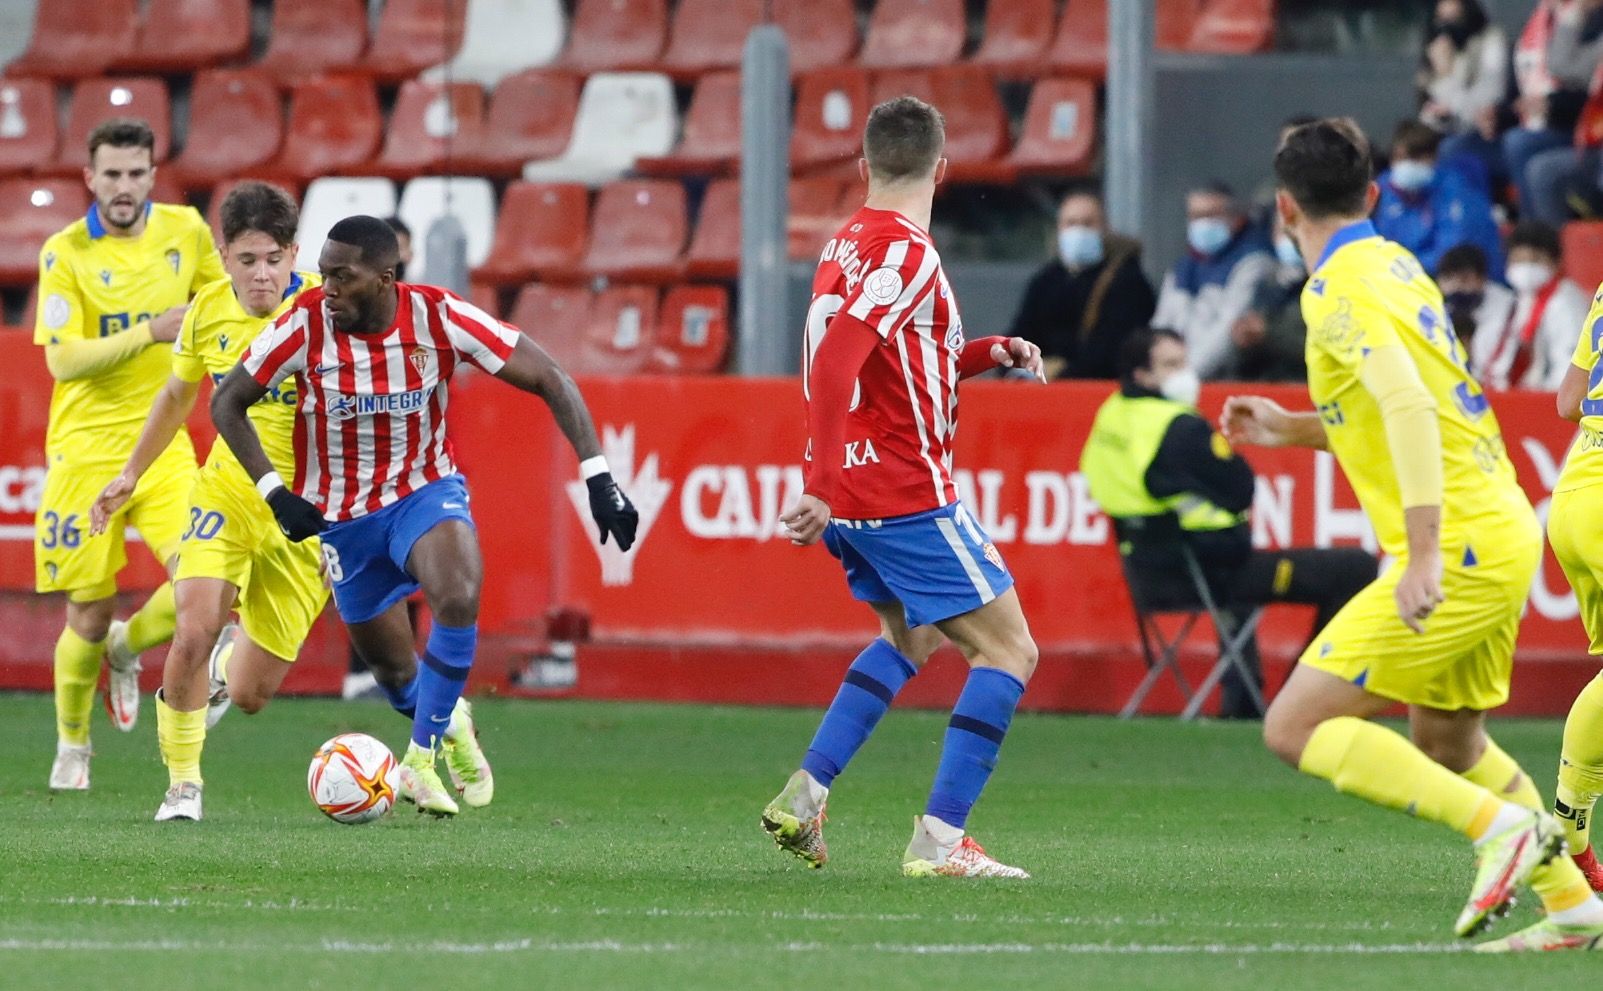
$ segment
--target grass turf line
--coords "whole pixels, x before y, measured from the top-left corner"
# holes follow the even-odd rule
[[[97,717],[91,794],[51,796],[44,787],[53,746],[48,696],[0,695],[0,736],[12,757],[0,774],[7,823],[0,846],[0,985],[15,989],[95,986],[117,973],[119,988],[171,988],[178,971],[193,988],[347,988],[355,981],[487,988],[648,986],[658,988],[1003,986],[1102,988],[1323,988],[1369,986],[1527,986],[1595,974],[1597,958],[1581,954],[1498,960],[1463,955],[1449,930],[1471,878],[1466,844],[1446,831],[1342,797],[1269,759],[1252,727],[1020,715],[971,829],[998,857],[1036,873],[1029,883],[910,881],[898,876],[899,857],[934,772],[945,716],[894,711],[831,794],[830,865],[816,873],[779,854],[757,826],[758,811],[793,768],[818,719],[815,711],[482,701],[475,712],[498,779],[495,805],[440,823],[403,809],[374,826],[341,827],[321,817],[304,793],[305,768],[316,745],[338,732],[361,729],[401,747],[407,726],[381,705],[280,700],[256,718],[231,713],[207,740],[205,823],[151,823],[165,785],[149,707],[134,734],[119,734]],[[1557,722],[1501,722],[1494,734],[1547,788],[1560,737]],[[1498,935],[1535,919],[1528,903],[1496,929]]]

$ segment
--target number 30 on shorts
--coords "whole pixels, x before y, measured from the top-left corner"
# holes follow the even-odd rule
[[[181,539],[187,541],[192,539],[201,540],[209,540],[215,537],[225,523],[225,518],[217,511],[205,511],[199,508],[192,507],[190,513],[190,524]]]

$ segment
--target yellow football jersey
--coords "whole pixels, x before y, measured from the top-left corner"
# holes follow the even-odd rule
[[[1333,237],[1303,291],[1300,303],[1308,330],[1306,350],[1310,394],[1324,423],[1330,449],[1344,470],[1386,553],[1401,556],[1407,551],[1404,509],[1379,406],[1360,380],[1361,364],[1372,349],[1398,345],[1404,346],[1437,404],[1443,460],[1442,546],[1448,548],[1497,540],[1499,522],[1531,511],[1506,452],[1497,418],[1468,368],[1467,353],[1451,328],[1440,291],[1409,250],[1380,237],[1368,221],[1348,226]]]
[[[122,332],[173,307],[185,304],[200,287],[225,275],[208,225],[193,207],[148,203],[146,226],[137,238],[108,236],[96,209],[48,239],[41,250],[35,344],[48,345],[71,340],[101,338]],[[98,374],[53,385],[46,450],[52,461],[124,461],[135,443],[154,399],[170,369],[170,345],[154,343],[126,362]]]
[[[289,307],[298,293],[321,283],[320,275],[295,271],[278,307],[267,317],[252,317],[239,302],[230,279],[224,278],[203,287],[193,300],[171,353],[172,374],[187,382],[198,382],[208,375],[217,383],[234,368],[257,335]],[[287,380],[258,401],[247,413],[255,426],[264,449],[276,471],[285,478],[293,477],[297,394],[294,380]],[[238,462],[228,445],[220,440],[212,446],[207,465],[238,467]]]
[[[1582,326],[1572,363],[1589,372],[1587,392],[1581,403],[1581,429],[1571,447],[1555,488],[1555,492],[1580,488],[1603,481],[1603,363],[1599,359],[1603,341],[1603,285],[1594,294],[1591,308]]]

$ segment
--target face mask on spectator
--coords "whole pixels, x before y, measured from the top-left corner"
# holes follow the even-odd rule
[[[1228,244],[1233,234],[1229,222],[1221,218],[1211,217],[1204,217],[1190,220],[1187,227],[1187,239],[1191,249],[1201,255],[1210,256],[1218,252]]]
[[[1058,250],[1060,259],[1065,266],[1077,269],[1095,265],[1102,261],[1104,256],[1104,247],[1101,233],[1094,228],[1078,225],[1072,225],[1058,230]]]
[[[1305,266],[1297,244],[1284,234],[1280,234],[1276,239],[1275,246],[1277,258],[1283,266],[1298,268],[1299,270]]]
[[[1450,314],[1472,314],[1479,309],[1484,300],[1484,291],[1474,291],[1463,290],[1445,294],[1444,301]],[[1454,316],[1455,326],[1458,318]]]
[[[1195,370],[1188,366],[1171,374],[1160,383],[1159,391],[1164,397],[1172,401],[1194,407],[1200,394],[1201,381]]]
[[[1391,183],[1399,189],[1411,192],[1416,192],[1430,185],[1435,175],[1435,167],[1431,163],[1413,160],[1403,160],[1395,163],[1391,170]]]
[[[1553,277],[1554,271],[1550,266],[1539,262],[1519,262],[1508,265],[1506,273],[1508,284],[1519,293],[1532,293],[1538,290]]]

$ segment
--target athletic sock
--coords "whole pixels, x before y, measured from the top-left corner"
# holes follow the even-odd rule
[[[391,705],[397,712],[409,719],[415,718],[418,701],[419,684],[424,665],[420,660],[412,679],[400,686],[394,686],[382,681],[376,681]]]
[[[801,765],[820,785],[828,788],[871,734],[899,691],[917,672],[917,666],[884,639],[875,639],[851,664],[834,699],[822,719]]]
[[[127,625],[127,642],[130,650],[137,654],[172,639],[176,622],[176,607],[174,590],[171,582],[164,582],[147,599],[140,609],[131,616]]]
[[[1025,687],[1019,679],[1000,669],[977,667],[972,669],[953,711],[944,740],[942,753],[925,813],[959,829],[966,828],[966,820],[995,767],[1000,748]]]
[[[1339,791],[1446,826],[1474,840],[1486,834],[1501,813],[1512,807],[1482,786],[1463,778],[1432,760],[1400,734],[1355,716],[1330,718],[1316,727],[1303,752],[1298,769],[1332,783]]]
[[[1485,750],[1479,761],[1467,771],[1462,772],[1462,777],[1485,788],[1498,797],[1527,809],[1538,810],[1544,808],[1543,800],[1530,777],[1496,742],[1488,737]]]
[[[477,626],[453,627],[435,623],[432,628],[418,674],[412,740],[421,747],[432,749],[448,728],[455,705],[462,695],[474,656],[477,636]]]
[[[89,720],[103,655],[103,642],[91,643],[66,626],[54,647],[54,687],[58,737],[61,742],[81,746],[89,744]]]
[[[1547,913],[1551,916],[1556,913],[1574,910],[1595,901],[1595,896],[1580,869],[1568,855],[1560,854],[1545,864],[1538,867],[1531,875],[1530,886],[1540,898]]]
[[[162,758],[168,769],[170,787],[185,783],[202,784],[200,763],[206,732],[206,711],[205,707],[192,711],[179,711],[168,705],[161,691],[155,695],[158,741]]]
[[[1593,808],[1603,790],[1603,673],[1587,684],[1575,699],[1565,724],[1556,792],[1555,813],[1562,822],[1571,854],[1582,854],[1590,845],[1590,820]]]

